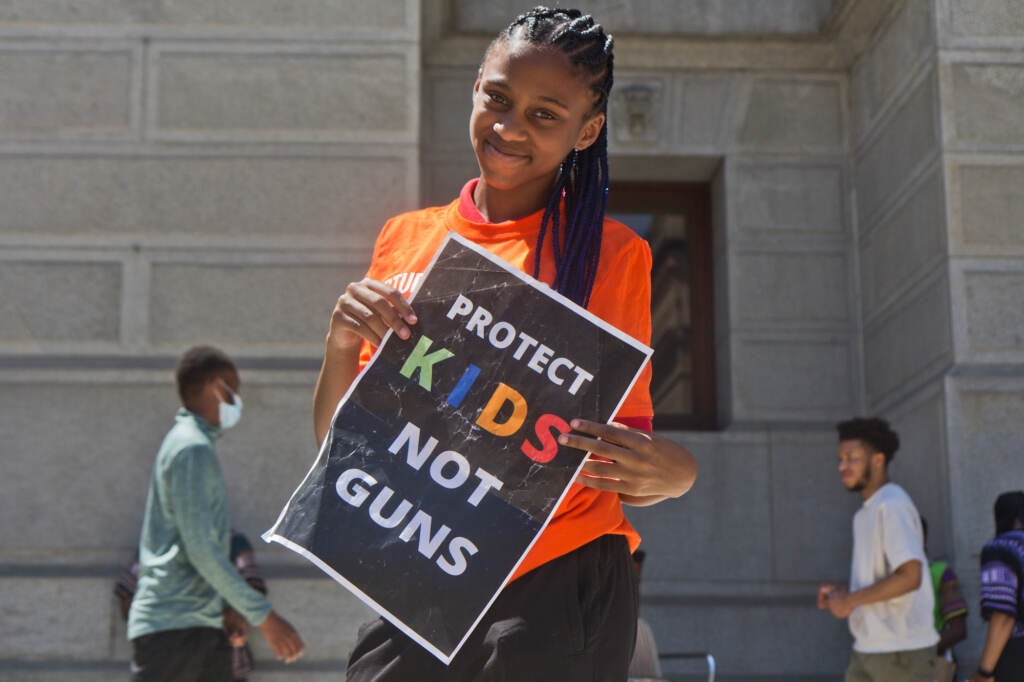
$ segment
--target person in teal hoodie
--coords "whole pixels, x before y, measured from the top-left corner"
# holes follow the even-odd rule
[[[301,655],[305,646],[296,630],[273,610],[266,596],[247,583],[230,560],[230,534],[226,486],[215,451],[215,441],[224,431],[236,425],[241,416],[240,378],[233,362],[224,352],[210,346],[196,346],[183,353],[174,375],[182,405],[157,454],[147,500],[139,545],[139,572],[137,589],[128,614],[127,636],[132,645],[132,682],[230,682],[232,678],[232,645],[247,640],[250,624],[257,626],[278,658],[291,663]]]

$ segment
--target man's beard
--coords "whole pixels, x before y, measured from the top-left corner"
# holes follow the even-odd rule
[[[852,486],[847,489],[851,492],[861,492],[868,486],[871,480],[871,472],[870,468],[866,468],[860,478]]]

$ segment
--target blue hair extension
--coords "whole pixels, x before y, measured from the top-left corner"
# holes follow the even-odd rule
[[[583,151],[572,150],[562,162],[544,213],[536,246],[534,275],[539,276],[542,253],[546,240],[550,239],[556,269],[553,288],[585,308],[589,302],[599,266],[602,233],[608,193],[607,122],[605,122],[595,142]],[[592,17],[574,9],[537,7],[515,19],[498,39],[520,38],[534,44],[555,47],[568,55],[595,95],[594,113],[606,113],[613,80],[613,40]]]

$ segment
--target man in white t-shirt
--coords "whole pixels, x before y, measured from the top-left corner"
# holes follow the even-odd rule
[[[819,609],[828,609],[836,619],[848,618],[854,644],[845,678],[846,682],[931,682],[935,647],[940,637],[934,628],[934,597],[928,576],[920,517],[911,499],[901,487],[889,481],[887,467],[899,445],[899,438],[886,421],[878,418],[856,418],[837,424],[839,436],[838,467],[842,483],[849,491],[859,493],[865,501],[853,518],[854,543],[849,587],[826,583],[819,587],[817,601]]]

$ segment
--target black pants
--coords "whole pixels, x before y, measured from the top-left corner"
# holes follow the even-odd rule
[[[994,670],[996,682],[1016,680],[1024,680],[1024,637],[1016,637],[1008,640]]]
[[[534,570],[506,586],[448,667],[388,622],[380,618],[363,626],[349,661],[346,679],[350,682],[625,682],[635,641],[638,606],[638,583],[625,537],[607,535]]]
[[[141,636],[132,640],[133,658],[131,666],[131,682],[233,682],[232,667],[232,649],[223,630],[218,628],[195,627],[182,629],[163,631]]]

